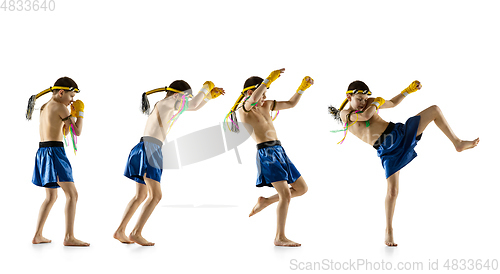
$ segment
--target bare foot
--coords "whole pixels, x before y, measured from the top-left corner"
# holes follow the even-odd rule
[[[129,244],[133,244],[134,242],[129,239],[125,234],[123,231],[116,231],[113,236],[114,238],[118,240],[122,243]]]
[[[461,152],[468,149],[473,148],[478,145],[479,141],[480,141],[479,138],[478,138],[473,141],[462,141],[462,140],[456,145],[455,145],[457,152]]]
[[[386,245],[389,246],[396,246],[398,245],[394,242],[393,235],[393,230],[391,229],[386,229],[385,242]]]
[[[301,246],[301,244],[294,242],[286,238],[282,238],[280,239],[275,239],[274,242],[275,246],[295,247],[297,247]]]
[[[254,215],[262,210],[270,204],[267,204],[266,202],[266,198],[261,196],[261,197],[258,198],[258,202],[257,203],[254,207],[249,215],[249,217],[253,216]]]
[[[37,235],[33,238],[32,242],[33,244],[50,243],[51,243],[51,240],[50,240],[46,238],[41,235]]]
[[[90,246],[90,244],[79,240],[75,238],[65,238],[64,242],[63,243],[64,246],[81,246],[85,247]]]
[[[135,234],[131,233],[129,236],[129,239],[134,242],[142,246],[153,246],[156,244],[151,242],[150,242],[145,239],[139,234]]]

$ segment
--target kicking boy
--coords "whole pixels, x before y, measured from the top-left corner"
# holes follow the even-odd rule
[[[26,117],[30,121],[34,106],[35,100],[45,94],[52,92],[52,98],[40,108],[40,141],[35,160],[35,166],[32,180],[33,184],[45,188],[46,192],[46,198],[41,207],[39,213],[35,235],[32,241],[33,244],[48,243],[52,241],[42,236],[43,227],[50,211],[57,198],[57,188],[61,187],[65,193],[66,197],[65,216],[66,214],[66,232],[63,244],[66,246],[89,246],[89,244],[79,240],[74,237],[74,221],[78,194],[73,181],[71,166],[65,152],[63,145],[63,131],[66,135],[71,129],[76,137],[81,134],[83,123],[84,104],[79,100],[73,101],[75,95],[79,92],[77,84],[70,78],[63,77],[58,79],[52,87],[32,96],[29,101]],[[71,105],[71,114],[67,107]]]
[[[183,111],[194,111],[199,109],[205,105],[209,100],[217,97],[221,94],[224,94],[224,90],[220,88],[214,88],[214,84],[210,81],[206,81],[199,93],[188,103],[187,97],[192,97],[192,91],[188,83],[182,80],[178,80],[171,83],[169,87],[160,88],[142,94],[142,109],[144,113],[149,114],[149,104],[147,95],[157,92],[166,91],[167,93],[165,98],[156,103],[151,114],[147,120],[143,136],[140,141],[130,152],[125,170],[124,175],[136,182],[136,195],[127,206],[121,222],[118,228],[114,234],[114,238],[123,243],[137,243],[143,246],[152,246],[155,244],[148,241],[142,237],[142,229],[153,211],[161,199],[162,195],[160,183],[162,173],[163,163],[162,146],[168,132],[176,120]],[[128,237],[125,233],[126,226],[139,206],[147,197],[149,192],[149,197],[145,204],[139,217],[136,225]],[[174,110],[178,110],[177,114],[174,115]]]
[[[258,174],[256,186],[261,187],[266,186],[275,188],[278,193],[268,198],[259,197],[257,203],[249,215],[252,216],[274,202],[278,202],[277,211],[277,230],[274,242],[275,246],[285,246],[296,247],[301,245],[288,239],[285,235],[285,226],[288,209],[291,198],[305,194],[308,188],[305,181],[286,154],[277,136],[270,113],[272,111],[278,111],[294,107],[299,101],[304,91],[314,83],[310,77],[305,77],[296,93],[287,101],[266,100],[266,92],[272,82],[276,80],[286,69],[274,70],[266,80],[259,77],[251,77],[246,80],[243,91],[228,115],[232,120],[231,131],[239,131],[236,114],[237,109],[244,126],[251,126],[253,130],[252,137],[257,143],[257,156]]]
[[[378,114],[379,109],[396,107],[404,98],[422,87],[419,81],[415,81],[398,95],[386,102],[382,97],[370,98],[371,92],[366,84],[361,81],[355,81],[350,84],[346,93],[347,97],[338,110],[333,107],[329,107],[330,112],[337,120],[342,121],[345,125],[344,131],[350,132],[363,141],[374,147],[382,162],[388,184],[387,194],[385,202],[386,214],[386,226],[385,243],[389,246],[398,246],[394,241],[392,223],[396,200],[399,189],[399,173],[401,169],[414,159],[417,155],[414,149],[427,125],[434,121],[437,126],[448,138],[453,144],[458,152],[475,147],[479,142],[479,138],[473,141],[464,141],[458,138],[453,132],[438,106],[432,106],[424,110],[415,116],[408,119],[405,124],[388,122],[384,121]],[[349,101],[349,109],[343,109]]]

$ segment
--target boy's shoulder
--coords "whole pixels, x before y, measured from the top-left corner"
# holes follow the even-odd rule
[[[265,100],[263,106],[261,107],[264,107],[271,108],[273,104],[276,104],[274,103],[278,101],[274,100]]]
[[[175,100],[169,100],[169,98],[164,98],[160,100],[154,105],[156,105],[164,107],[173,107],[173,105],[175,102]]]
[[[48,111],[49,113],[47,114],[52,115],[58,115],[62,117],[63,116],[68,116],[70,112],[69,112],[68,108],[61,103],[56,102],[52,101],[48,101],[44,106],[45,106],[44,111]]]
[[[177,104],[175,100],[169,100],[169,98],[164,98],[155,103],[153,110],[156,108],[162,115],[171,111],[172,110],[178,110],[180,106],[181,102],[179,101]]]

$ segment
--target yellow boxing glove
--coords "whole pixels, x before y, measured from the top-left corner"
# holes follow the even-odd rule
[[[271,83],[275,81],[280,75],[281,74],[281,70],[274,70],[263,82],[263,84],[268,88],[270,87]]]
[[[202,91],[205,95],[206,96],[214,87],[214,83],[210,81],[206,81],[200,91],[201,93]]]
[[[305,91],[307,89],[314,83],[314,81],[311,77],[307,76],[303,78],[302,82],[297,91],[297,93],[301,94],[302,95]]]
[[[222,94],[222,95],[225,94],[224,90],[221,88],[216,87],[211,90],[211,92],[203,99],[207,102],[212,99],[214,99],[218,97]]]
[[[220,95],[224,93],[223,89],[221,88],[216,87],[211,90],[211,98],[214,99],[220,96]]]
[[[420,83],[419,81],[413,81],[408,87],[401,92],[405,97],[409,94],[410,94],[418,90],[418,88],[417,88]]]
[[[79,118],[83,118],[84,116],[84,103],[80,100],[78,100],[74,102],[73,103],[71,106],[71,116]]]
[[[377,97],[372,103],[371,105],[374,105],[377,109],[377,110],[385,103],[385,99],[384,99],[381,97]]]

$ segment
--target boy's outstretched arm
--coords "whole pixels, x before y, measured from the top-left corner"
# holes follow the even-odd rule
[[[200,103],[196,106],[195,107],[193,102],[196,97],[200,95],[199,93],[198,95],[193,98],[194,99],[190,101],[189,104],[188,109],[187,107],[186,111],[196,111],[203,107],[207,102],[204,100],[200,101],[202,102]],[[203,95],[202,97],[204,97]]]
[[[202,103],[204,98],[205,98],[206,94],[210,93],[214,86],[213,82],[209,81],[206,81],[203,86],[198,93],[193,99],[189,101],[189,104],[187,109],[185,110],[190,111],[192,111],[199,108],[197,107]]]
[[[419,81],[414,81],[413,83],[399,94],[390,100],[386,101],[384,105],[379,108],[392,108],[400,104],[407,95],[421,89],[422,85]]]
[[[245,101],[244,105],[245,109],[250,110],[256,102],[258,102],[271,83],[275,81],[281,74],[285,72],[285,68],[281,68],[283,69],[273,71],[263,82],[258,88],[254,90],[254,91],[249,99]]]
[[[195,109],[201,104],[202,104],[203,100],[203,98],[206,96],[201,92],[194,96],[193,99],[189,101],[188,108],[185,110],[190,111],[191,111]]]
[[[218,96],[226,94],[225,93],[225,91],[221,88],[214,87],[206,96],[205,95],[202,102],[198,104],[198,106],[191,108],[190,107],[191,105],[189,106],[187,110],[190,111],[196,111],[203,107],[203,106],[207,104],[207,102],[218,97]],[[200,92],[200,93],[204,94],[201,92]]]
[[[305,76],[301,84],[294,95],[291,97],[289,101],[281,101],[277,102],[272,110],[276,110],[274,111],[292,108],[297,105],[301,98],[304,91],[312,85],[314,84],[314,80],[311,77],[307,76]],[[271,104],[274,102],[269,100]]]

